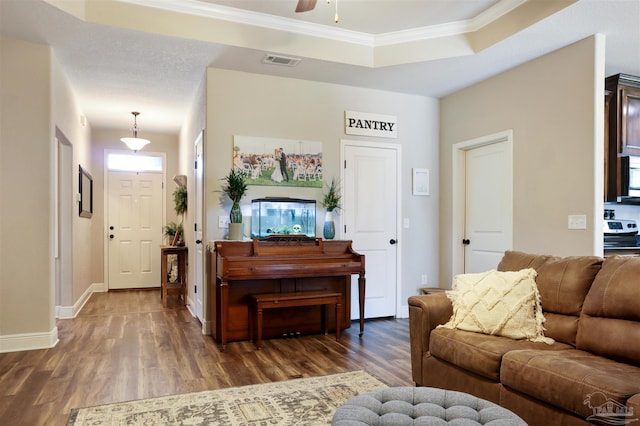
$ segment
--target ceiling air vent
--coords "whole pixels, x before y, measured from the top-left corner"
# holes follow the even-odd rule
[[[292,67],[297,65],[301,60],[300,58],[295,58],[275,55],[273,54],[267,54],[263,60],[263,64],[264,63],[279,65],[290,66]]]

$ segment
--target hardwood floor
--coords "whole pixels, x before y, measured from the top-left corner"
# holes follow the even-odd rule
[[[251,342],[230,342],[225,352],[221,352],[211,336],[202,335],[199,321],[171,297],[167,308],[162,307],[158,291],[124,291],[120,292],[95,293],[75,319],[58,321],[60,343],[50,349],[0,354],[0,425],[65,425],[72,408],[88,406],[181,393],[361,370],[367,371],[391,386],[412,386],[410,360],[408,320],[383,319],[366,321],[364,337],[359,338],[357,321],[341,334],[341,342],[336,342],[334,334],[263,340],[263,348],[257,351]]]

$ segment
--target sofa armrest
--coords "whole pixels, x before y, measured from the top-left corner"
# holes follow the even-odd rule
[[[423,370],[422,368],[424,356],[428,356],[430,333],[434,329],[439,325],[446,323],[452,315],[453,311],[452,304],[444,292],[417,296],[412,296],[408,299],[409,311],[409,323],[411,358],[412,378],[417,385],[423,385]]]

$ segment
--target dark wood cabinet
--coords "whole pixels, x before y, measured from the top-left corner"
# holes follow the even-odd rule
[[[331,291],[341,293],[344,307],[341,328],[350,327],[351,275],[358,275],[360,318],[360,335],[363,331],[365,279],[364,255],[353,252],[350,241],[331,240],[327,241],[320,238],[290,239],[285,238],[281,240],[225,241],[216,241],[208,253],[208,269],[211,281],[210,302],[213,338],[224,348],[228,341],[249,339],[249,304],[252,294]],[[321,306],[304,306],[264,312],[264,334],[267,338],[286,334],[303,334],[324,332]],[[328,306],[326,312],[329,328],[335,328],[335,306]]]
[[[610,201],[616,201],[618,192],[617,155],[617,145],[614,143],[610,143],[609,130],[609,114],[613,93],[609,90],[605,90],[604,109],[605,124],[604,125],[604,183],[605,181],[604,196],[605,202]]]
[[[621,192],[621,177],[620,157],[631,155],[640,156],[640,77],[624,74],[616,74],[605,79],[605,201],[616,201],[617,197]]]

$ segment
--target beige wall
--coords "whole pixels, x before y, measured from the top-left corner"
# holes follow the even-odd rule
[[[94,180],[94,204],[93,227],[91,240],[92,244],[92,282],[97,283],[106,283],[104,250],[105,238],[108,226],[105,222],[105,150],[121,150],[125,152],[132,152],[120,141],[121,137],[128,136],[129,129],[109,129],[102,128],[93,130],[92,139],[92,160],[93,168],[92,173]],[[174,221],[178,222],[179,220],[174,210],[173,197],[173,192],[176,187],[172,177],[178,173],[178,136],[173,134],[153,133],[142,131],[139,136],[151,140],[151,143],[139,152],[165,153],[167,162],[166,169],[165,195],[166,201],[166,222]]]
[[[54,344],[57,338],[55,319],[54,209],[54,157],[56,128],[73,144],[72,176],[77,176],[78,161],[88,165],[89,128],[80,125],[80,111],[70,86],[48,46],[2,38],[0,42],[0,87],[1,91],[0,162],[0,351],[44,347]],[[88,231],[91,221],[81,222],[75,215],[72,221],[73,242],[82,247],[73,263],[73,283],[64,283],[74,295],[83,292],[89,285],[88,277],[90,268],[86,261],[91,256],[87,251]],[[77,177],[70,191],[78,192]],[[78,211],[73,200],[72,212]]]
[[[430,98],[347,86],[213,69],[207,71],[207,152],[206,156],[207,170],[207,240],[224,238],[224,230],[218,229],[218,216],[228,216],[231,203],[220,194],[221,180],[231,169],[233,135],[273,137],[286,139],[318,141],[323,143],[323,178],[340,177],[340,139],[401,144],[402,164],[402,216],[409,219],[410,228],[403,231],[398,237],[403,257],[402,263],[398,265],[402,274],[402,291],[398,301],[405,306],[408,295],[416,294],[422,273],[434,280],[437,275],[438,249],[438,101]],[[344,110],[383,114],[396,116],[398,121],[398,139],[348,136],[344,133]],[[268,196],[288,196],[320,200],[322,196],[322,189],[260,186],[251,186],[241,205],[250,205],[250,199]],[[432,176],[431,197],[415,197],[411,195],[411,167],[429,168]],[[322,209],[318,203],[317,235],[321,235]],[[338,215],[338,230],[342,218]]]
[[[73,155],[71,170],[73,194],[79,193],[78,165],[82,165],[93,177],[90,136],[91,128],[83,118],[72,88],[54,56],[52,63],[52,90],[54,100],[51,110],[54,125],[65,137],[70,142]],[[92,249],[92,227],[94,223],[93,219],[78,217],[78,203],[72,200],[72,267],[73,283],[65,282],[60,284],[64,287],[71,287],[71,292],[63,291],[64,297],[59,302],[61,306],[72,306],[88,290],[92,283]]]
[[[514,210],[513,249],[536,253],[546,253],[558,255],[580,255],[601,254],[601,230],[599,223],[602,209],[603,127],[595,124],[603,121],[604,40],[600,37],[592,37],[559,50],[441,99],[440,141],[441,177],[441,224],[442,228],[440,273],[441,283],[449,284],[453,275],[451,254],[452,248],[452,146],[457,143],[513,128]],[[587,214],[587,230],[567,230],[567,216],[573,214]]]
[[[49,47],[2,38],[0,42],[0,71],[2,124],[0,128],[0,192],[2,198],[0,212],[0,335],[37,332],[47,333],[56,327],[51,312],[52,296],[50,262],[51,246],[49,237],[51,230],[49,215],[50,208],[51,126],[50,110],[51,92],[50,88],[51,54]]]

